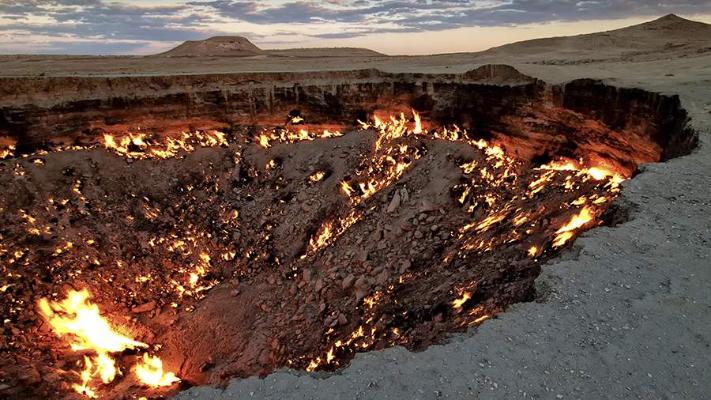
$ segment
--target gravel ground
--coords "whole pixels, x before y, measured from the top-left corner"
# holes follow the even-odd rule
[[[649,90],[680,94],[697,130],[701,131],[700,146],[692,155],[662,163],[644,166],[642,173],[626,184],[620,201],[632,208],[631,220],[614,228],[598,228],[578,238],[575,248],[547,267],[537,281],[540,301],[517,305],[477,328],[417,354],[399,348],[358,355],[350,366],[334,374],[306,374],[295,371],[280,371],[264,378],[234,379],[227,388],[196,387],[179,394],[177,399],[434,399],[439,398],[630,399],[703,399],[711,394],[711,291],[707,288],[711,279],[711,136],[711,56],[688,60],[670,60],[651,63],[560,66],[514,65],[522,71],[553,83],[578,77],[605,78],[618,86],[638,86]]]

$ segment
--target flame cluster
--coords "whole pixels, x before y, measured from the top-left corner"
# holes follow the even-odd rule
[[[582,161],[562,158],[548,164],[531,169],[522,161],[507,155],[502,147],[480,139],[471,139],[466,131],[456,127],[429,130],[424,128],[419,114],[413,111],[412,119],[402,114],[382,119],[376,116],[372,122],[361,122],[362,129],[375,130],[376,134],[371,157],[366,160],[349,179],[340,182],[340,190],[355,205],[360,204],[400,178],[420,156],[420,150],[402,139],[408,137],[419,137],[465,143],[478,152],[479,157],[460,164],[465,181],[453,188],[454,200],[472,216],[471,222],[463,224],[456,233],[460,251],[445,257],[445,264],[453,257],[474,258],[511,243],[522,243],[522,256],[536,260],[548,251],[560,248],[569,242],[584,229],[595,224],[604,207],[619,191],[619,184],[626,179],[621,173]],[[377,323],[379,316],[374,310],[382,298],[395,296],[396,287],[410,280],[408,273],[400,276],[398,284],[388,286],[384,292],[378,292],[364,299],[364,313],[361,317],[363,322],[351,333],[328,339],[330,344],[322,354],[309,360],[306,367],[308,371],[339,365],[345,354],[367,349],[386,337],[397,343],[401,334],[397,328],[384,329]],[[460,318],[464,326],[481,323],[497,311],[478,304],[470,304],[477,287],[470,283],[449,300],[450,307]],[[337,221],[330,220],[323,224],[310,241],[310,251],[314,252],[328,245],[337,237]],[[568,203],[559,204],[560,210],[546,209],[544,199],[575,198]],[[546,238],[539,242],[526,238],[534,232],[544,232]],[[551,226],[542,225],[542,220],[552,215],[557,217]]]
[[[93,353],[84,357],[84,369],[79,373],[81,382],[73,384],[72,388],[78,393],[94,398],[98,397],[94,382],[98,380],[105,384],[111,383],[121,372],[116,365],[116,361],[111,355],[129,349],[147,349],[148,345],[133,339],[116,331],[101,314],[98,306],[89,301],[90,294],[87,288],[79,291],[71,290],[65,299],[58,302],[51,302],[46,298],[39,299],[38,306],[40,313],[50,326],[55,334],[66,339],[72,350]],[[136,365],[135,371],[140,383],[154,387],[170,385],[180,380],[172,373],[163,373],[161,360],[156,357],[150,357],[145,353],[142,362]]]
[[[364,161],[355,174],[349,181],[344,181],[340,183],[341,190],[355,205],[369,198],[401,177],[404,173],[421,155],[418,149],[404,143],[399,143],[398,139],[408,136],[422,133],[419,116],[416,112],[415,126],[410,129],[408,120],[402,112],[397,118],[393,116],[384,121],[375,116],[373,124],[361,122],[361,129],[374,129],[377,134],[374,144],[373,155]]]
[[[105,148],[114,152],[124,157],[134,159],[142,159],[151,158],[164,159],[176,157],[181,154],[194,152],[197,147],[206,147],[227,146],[228,142],[224,133],[214,130],[209,131],[183,132],[177,137],[153,138],[143,133],[131,133],[118,137],[111,134],[105,134],[103,137],[103,144]]]
[[[0,150],[0,160],[4,159],[9,158],[14,155],[15,151],[15,145],[6,145],[8,146],[1,147]]]
[[[330,138],[339,137],[344,134],[339,131],[333,131],[325,129],[319,132],[315,131],[310,131],[304,128],[298,130],[280,129],[266,130],[260,133],[255,140],[261,147],[266,148],[271,147],[273,142],[282,143],[293,143],[301,141],[311,141],[322,138]]]
[[[329,244],[339,236],[345,232],[362,218],[361,214],[355,211],[350,211],[345,217],[326,221],[319,229],[310,240],[307,254],[311,254],[315,253]]]

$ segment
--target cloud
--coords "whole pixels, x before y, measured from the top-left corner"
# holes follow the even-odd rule
[[[596,1],[544,0],[428,0],[406,0],[312,1],[289,1],[270,6],[258,1],[230,0],[215,0],[195,3],[210,8],[219,15],[256,24],[320,24],[324,26],[332,24],[361,25],[357,26],[346,26],[344,30],[313,34],[309,36],[329,38],[353,37],[376,33],[435,31],[471,26],[486,27],[562,21],[566,22],[646,16],[658,16],[668,13],[711,13],[711,3],[707,0],[689,0],[682,2],[662,2],[651,0],[600,0]]]
[[[711,13],[711,3],[707,0],[664,1],[654,0],[355,0],[167,0],[156,1],[120,0],[0,0],[0,41],[8,43],[23,38],[30,48],[38,51],[48,48],[48,43],[71,43],[66,39],[92,40],[91,44],[72,46],[71,50],[92,52],[123,52],[144,47],[146,43],[170,45],[180,41],[200,39],[211,35],[244,32],[251,38],[268,38],[269,42],[290,41],[301,38],[342,39],[377,34],[440,31],[464,27],[483,27],[508,26],[559,21],[571,22],[634,17],[659,16],[670,12],[686,14]],[[30,37],[36,38],[33,46]]]

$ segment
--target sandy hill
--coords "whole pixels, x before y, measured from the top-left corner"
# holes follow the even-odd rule
[[[245,38],[240,36],[216,36],[205,40],[197,41],[187,41],[180,45],[164,53],[159,56],[178,57],[238,57],[259,55],[265,52]]]
[[[698,53],[711,51],[711,25],[699,22],[691,21],[671,14],[649,22],[610,31],[572,36],[537,39],[513,43],[485,51],[481,55],[497,55],[548,57],[568,57],[572,56],[589,57],[594,59],[618,57],[625,58],[638,58],[652,54],[682,52],[689,55],[689,51]]]

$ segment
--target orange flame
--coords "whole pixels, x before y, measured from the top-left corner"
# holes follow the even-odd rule
[[[89,386],[92,379],[97,376],[106,384],[113,381],[117,373],[114,360],[107,354],[135,348],[147,347],[146,343],[139,342],[115,332],[106,320],[101,316],[98,306],[87,301],[90,295],[87,289],[79,291],[71,290],[66,298],[60,302],[50,302],[45,298],[40,299],[38,305],[41,314],[50,325],[55,333],[59,336],[71,335],[70,347],[75,351],[82,350],[93,350],[97,355],[92,359],[88,357],[84,357],[84,369],[80,375],[82,383],[72,385],[74,390],[89,397],[96,397],[95,390]]]
[[[324,177],[325,176],[325,172],[323,171],[318,171],[309,176],[309,180],[314,183],[317,182],[321,181]]]
[[[569,222],[559,229],[553,243],[553,247],[559,247],[565,244],[570,239],[573,237],[575,231],[591,221],[593,218],[593,211],[588,207],[584,207],[580,212],[572,217]]]
[[[463,292],[460,297],[452,301],[451,305],[452,305],[453,309],[458,310],[460,310],[467,301],[471,299],[471,293],[469,292]]]
[[[537,246],[533,245],[534,246],[530,246],[527,252],[527,254],[531,257],[535,257],[538,253],[539,250]]]
[[[328,222],[323,225],[318,234],[311,238],[309,247],[309,251],[313,252],[325,246],[332,237],[333,235],[333,228],[331,222]]]
[[[146,348],[147,344],[134,340],[115,331],[101,314],[97,305],[89,302],[90,293],[86,288],[79,291],[71,290],[63,301],[51,302],[46,298],[39,299],[38,306],[41,315],[50,325],[55,333],[60,337],[68,336],[71,348],[75,351],[84,350],[89,350],[95,353],[94,357],[84,356],[84,367],[80,374],[81,383],[76,383],[71,386],[76,392],[92,398],[97,398],[96,389],[90,385],[94,378],[98,378],[105,384],[111,383],[121,373],[116,366],[115,361],[109,354],[123,351],[127,349]],[[168,379],[175,381],[175,375],[171,373],[158,382],[164,382]],[[151,366],[161,362],[159,358],[153,357]]]
[[[67,298],[60,302],[50,302],[44,297],[39,302],[40,312],[52,327],[55,333],[60,337],[69,334],[73,336],[71,346],[74,351],[89,349],[99,353],[116,352],[139,347],[147,347],[147,345],[119,334],[112,329],[107,320],[101,316],[97,305],[88,302],[89,294],[88,290],[84,289],[80,291],[71,290]]]
[[[419,134],[423,132],[422,126],[421,119],[420,115],[414,110],[412,110],[415,122],[415,127],[413,131],[414,134]]]
[[[135,372],[140,382],[149,386],[154,387],[169,386],[181,380],[172,372],[164,372],[163,369],[162,361],[159,357],[151,356],[144,352],[141,364],[136,364]]]

